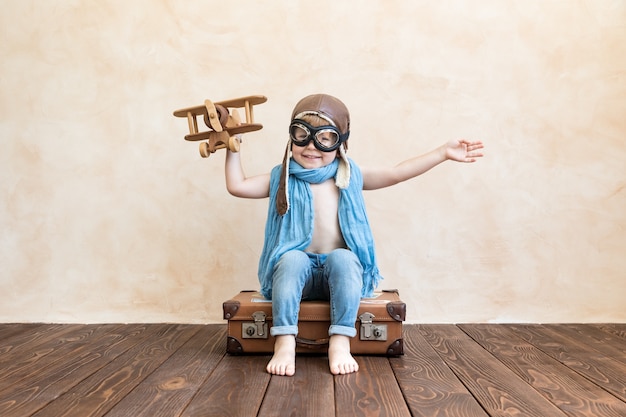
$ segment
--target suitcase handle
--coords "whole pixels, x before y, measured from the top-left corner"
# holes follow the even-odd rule
[[[314,340],[296,337],[296,342],[297,346],[313,350],[316,349],[318,350],[327,347],[329,343],[329,339],[327,338]]]

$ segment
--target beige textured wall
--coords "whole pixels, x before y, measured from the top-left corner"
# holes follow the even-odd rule
[[[199,158],[196,144],[183,141],[187,123],[171,114],[177,108],[250,94],[265,94],[269,101],[256,109],[256,118],[265,128],[244,138],[242,155],[248,174],[266,172],[281,160],[291,108],[301,96],[325,91],[344,99],[353,114],[350,156],[362,165],[393,164],[457,136],[484,140],[487,156],[476,165],[445,164],[415,180],[366,195],[384,279],[382,287],[399,289],[409,308],[409,322],[514,321],[625,321],[626,311],[626,2],[605,0],[377,1],[136,1],[2,0],[0,19],[0,285],[0,321],[17,322],[221,322],[221,302],[241,289],[257,289],[256,268],[262,242],[267,200],[239,200],[227,194],[223,179],[223,150],[207,160]]]

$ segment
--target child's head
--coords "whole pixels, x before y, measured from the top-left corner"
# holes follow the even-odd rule
[[[293,151],[294,159],[302,165],[311,165],[311,169],[318,165],[326,165],[333,161],[335,157],[339,158],[339,164],[335,180],[336,185],[340,188],[347,188],[350,181],[350,165],[346,155],[347,143],[350,131],[350,117],[347,107],[338,98],[325,94],[314,94],[301,99],[294,108],[289,129],[290,137],[284,156],[282,169],[276,204],[279,214],[284,214],[289,208],[288,196],[289,154]],[[308,157],[310,162],[317,158],[316,164],[305,163],[301,157]],[[309,145],[313,142],[314,148]]]
[[[342,142],[347,149],[347,140],[349,136],[350,124],[350,119],[349,112],[345,104],[335,97],[325,94],[314,94],[301,99],[296,105],[292,113],[290,128],[290,135],[295,144],[307,145],[297,139],[307,139],[301,135],[309,136],[308,141],[312,140],[318,134],[322,132],[333,133],[336,135],[335,140],[331,143],[319,143],[316,141],[316,147],[322,151],[331,151],[338,148]],[[311,129],[321,127],[323,129]]]

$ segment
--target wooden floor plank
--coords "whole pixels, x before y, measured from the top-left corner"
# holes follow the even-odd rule
[[[459,327],[484,348],[535,389],[569,416],[574,417],[621,417],[626,416],[626,404],[607,392],[557,361],[532,345],[517,337],[511,329],[499,325],[481,324],[459,325]]]
[[[528,417],[549,417],[566,416],[559,409],[530,387],[520,378],[504,365],[487,352],[455,325],[419,325],[420,332],[431,345],[447,363],[453,371],[491,416],[499,416],[522,415]]]
[[[120,325],[111,325],[105,326],[97,325],[93,326],[83,325],[67,325],[68,332],[62,335],[55,332],[59,337],[51,339],[37,345],[33,351],[21,349],[10,354],[10,363],[3,363],[0,373],[1,382],[0,393],[0,399],[12,394],[18,386],[22,386],[21,381],[26,380],[26,384],[31,384],[33,374],[42,377],[54,373],[59,366],[64,368],[68,355],[77,358],[85,355],[91,356],[90,348],[93,344],[101,343],[101,338],[109,337],[112,330]]]
[[[198,328],[190,325],[180,325],[164,324],[159,326],[157,330],[150,338],[141,341],[120,355],[93,374],[81,383],[47,406],[38,417],[43,416],[79,416],[84,417],[103,416],[167,359],[175,351],[198,331]]]
[[[265,369],[270,357],[265,355],[236,356],[226,355],[207,380],[201,387],[182,415],[186,417],[237,417],[256,416],[261,404],[271,377]]]
[[[335,377],[336,416],[349,416],[407,417],[411,415],[387,358],[383,357],[363,356],[357,356],[356,359],[359,364],[359,372]]]
[[[614,359],[626,364],[626,341],[622,338],[618,336],[610,334],[599,329],[581,324],[568,323],[564,324],[547,324],[543,325],[548,329],[556,331],[562,335],[578,342],[592,346],[596,350],[609,359]]]
[[[41,328],[45,326],[43,323],[0,323],[0,356],[3,352],[3,347],[8,343],[10,344],[9,340],[13,337],[25,333],[29,333],[38,328]]]
[[[588,326],[598,328],[606,332],[626,339],[626,323],[600,323],[596,324],[589,324],[585,326]]]
[[[75,351],[68,351],[59,359],[45,367],[33,369],[31,375],[11,385],[9,389],[3,391],[0,397],[0,413],[3,417],[16,416],[23,417],[42,409],[51,402],[78,384],[114,358],[128,349],[128,345],[123,343],[129,334],[141,333],[132,326],[122,326],[121,331],[119,325],[92,325],[86,327],[94,329],[91,338],[86,340],[82,338],[69,345],[75,347]],[[146,328],[142,324],[139,328]],[[43,411],[41,415],[47,415]]]
[[[296,373],[293,377],[279,376],[272,376],[264,399],[257,417],[275,417],[280,409],[280,417],[316,417],[321,416],[328,417],[335,416],[333,377],[328,366],[328,358],[324,356],[309,356],[303,355],[297,357]]]
[[[487,414],[465,387],[430,345],[426,342],[416,326],[404,326],[403,333],[405,355],[395,358],[390,358],[391,365],[411,412],[413,417],[455,417],[459,416],[474,417],[487,417]]]
[[[608,358],[591,346],[571,337],[554,329],[549,329],[542,325],[530,324],[523,325],[519,324],[510,324],[509,326],[516,334],[567,366],[618,397],[621,401],[626,401],[626,365],[616,360]]]
[[[107,417],[132,417],[178,416],[182,413],[201,385],[213,371],[225,353],[226,327],[215,324],[197,326],[199,331],[183,345],[166,361],[137,387],[106,414]]]
[[[45,355],[45,351],[53,351],[55,346],[71,339],[63,336],[68,334],[72,334],[78,329],[83,329],[85,325],[77,324],[52,324],[33,328],[5,340],[0,341],[0,373],[0,381],[12,370],[12,365],[21,364],[24,359],[23,355],[28,352],[33,360],[37,360],[39,356]],[[47,346],[43,349],[37,349],[43,345]]]

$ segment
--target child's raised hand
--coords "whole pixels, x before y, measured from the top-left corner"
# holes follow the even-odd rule
[[[480,141],[470,141],[463,139],[456,139],[448,142],[445,146],[446,158],[452,160],[459,162],[471,163],[476,161],[476,158],[482,157],[483,153],[478,150],[483,149],[483,143]]]

